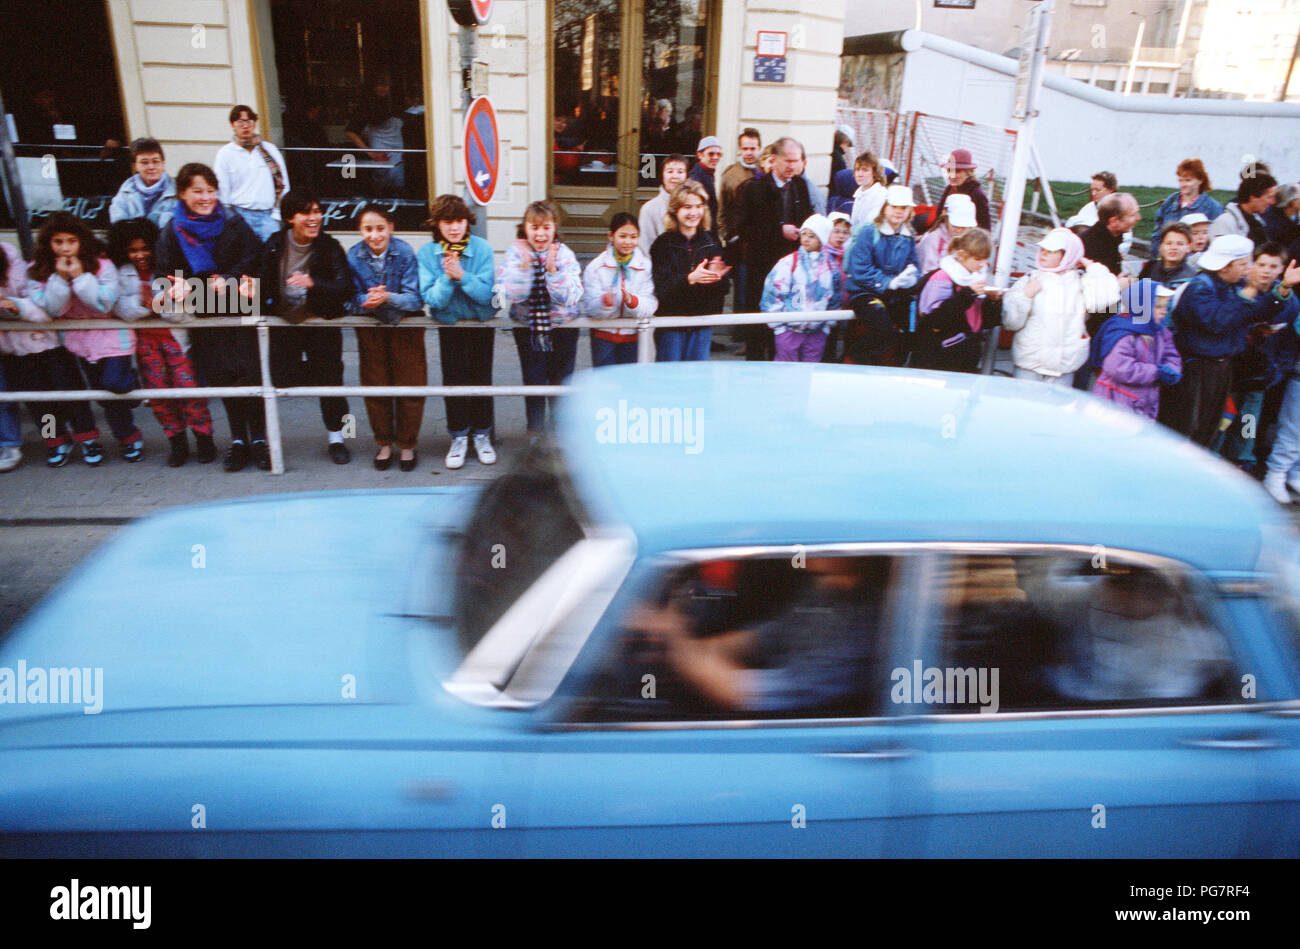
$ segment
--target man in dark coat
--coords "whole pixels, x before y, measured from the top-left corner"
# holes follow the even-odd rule
[[[814,212],[806,180],[797,174],[803,160],[803,151],[799,141],[786,136],[774,143],[775,152],[771,173],[748,183],[740,193],[742,204],[738,232],[742,237],[743,257],[746,268],[745,299],[752,305],[761,299],[764,282],[776,261],[799,248],[799,226]],[[772,331],[762,323],[746,327],[746,360],[772,359]],[[734,253],[737,242],[727,248]]]

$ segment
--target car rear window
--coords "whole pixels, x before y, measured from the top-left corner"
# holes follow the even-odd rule
[[[467,655],[523,592],[583,537],[582,516],[568,484],[558,452],[539,444],[521,457],[512,469],[486,487],[467,525],[457,560],[454,611],[458,640],[462,653]]]

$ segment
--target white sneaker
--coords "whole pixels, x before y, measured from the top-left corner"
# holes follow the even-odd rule
[[[473,443],[475,452],[479,462],[485,465],[490,465],[496,463],[497,457],[491,442],[490,436],[486,434],[481,433],[474,435]]]
[[[468,450],[468,436],[458,436],[453,438],[451,445],[445,459],[445,467],[453,470],[463,467]]]
[[[1293,502],[1287,488],[1286,476],[1284,472],[1269,471],[1263,481],[1263,486],[1278,503],[1288,505]]]
[[[0,472],[7,472],[12,470],[18,466],[22,458],[20,447],[5,447],[0,449]]]

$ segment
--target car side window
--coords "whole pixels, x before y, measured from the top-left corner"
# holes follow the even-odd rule
[[[773,718],[858,717],[879,714],[893,564],[890,557],[809,557],[795,564],[789,557],[717,560],[672,567],[653,586],[654,594],[626,609],[594,677],[575,706],[572,717],[579,721],[624,722]]]
[[[917,712],[969,713],[1225,704],[1241,701],[1237,673],[1226,636],[1210,620],[1186,571],[1118,562],[1096,567],[1095,558],[1074,554],[1032,554],[1019,556],[962,555],[949,558],[935,583],[938,663],[918,662],[894,681],[894,698],[923,705]]]

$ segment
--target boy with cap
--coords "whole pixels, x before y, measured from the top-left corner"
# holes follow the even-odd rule
[[[1264,295],[1245,281],[1255,247],[1250,237],[1227,233],[1215,238],[1200,259],[1201,272],[1186,284],[1172,316],[1175,327],[1175,343],[1183,360],[1183,378],[1160,399],[1159,421],[1206,447],[1216,434],[1232,381],[1233,358],[1245,349],[1248,330],[1256,323],[1269,322],[1288,301],[1293,285],[1300,282],[1300,267],[1289,267],[1278,287]]]
[[[690,172],[689,177],[701,183],[707,192],[711,220],[716,230],[718,219],[719,208],[715,180],[715,175],[722,156],[721,142],[714,136],[706,136],[700,140],[696,153],[698,163]]]
[[[775,313],[838,308],[842,292],[841,273],[825,249],[832,235],[833,223],[823,215],[813,214],[801,225],[799,249],[777,261],[765,280],[760,306],[761,311]],[[816,322],[778,322],[769,324],[775,333],[775,361],[820,362],[833,321]]]

